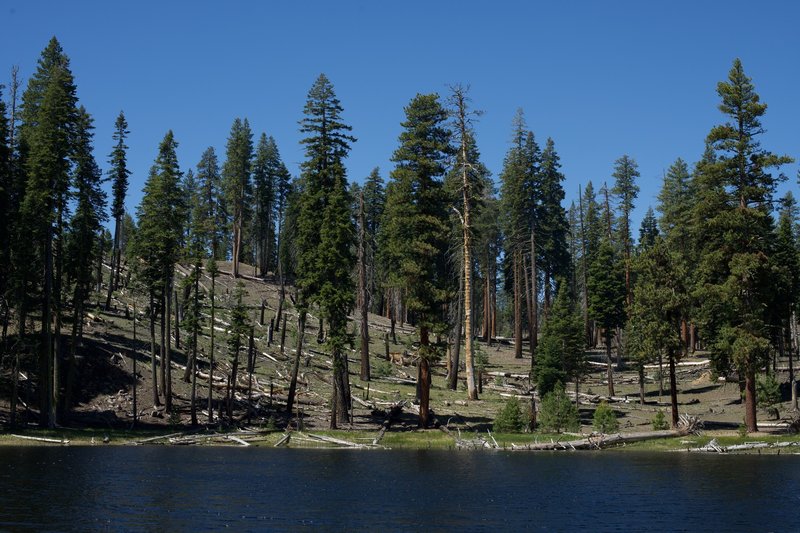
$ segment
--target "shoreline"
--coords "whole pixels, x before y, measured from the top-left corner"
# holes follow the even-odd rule
[[[455,452],[468,450],[509,451],[533,453],[583,452],[600,453],[605,451],[710,453],[715,454],[800,454],[800,435],[783,433],[765,433],[743,436],[734,431],[719,430],[703,432],[697,435],[672,436],[593,449],[570,449],[565,445],[576,438],[588,438],[591,434],[542,434],[534,433],[496,434],[462,433],[458,435],[434,429],[386,432],[377,443],[376,432],[361,430],[332,430],[288,431],[257,429],[222,431],[208,428],[156,430],[138,430],[83,428],[61,428],[57,429],[21,429],[0,432],[0,447],[13,446],[192,446],[312,449],[405,450],[447,450]],[[527,446],[554,443],[559,447],[549,450],[530,450]],[[603,436],[595,435],[598,441],[626,434],[622,432]]]

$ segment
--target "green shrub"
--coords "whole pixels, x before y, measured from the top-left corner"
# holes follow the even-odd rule
[[[763,407],[770,407],[781,402],[780,388],[778,383],[773,374],[768,374],[762,379],[758,380],[756,389],[757,403]]]
[[[594,413],[593,420],[593,426],[595,430],[604,433],[609,433],[617,430],[619,426],[616,415],[613,409],[604,401],[599,404]]]
[[[669,425],[666,419],[665,414],[663,410],[659,410],[656,414],[652,420],[652,424],[653,430],[664,430],[669,429]]]
[[[563,431],[577,431],[580,427],[580,422],[577,408],[565,393],[562,385],[558,383],[553,391],[545,395],[542,400],[538,420],[542,429],[559,433]]]
[[[526,422],[524,419],[523,412],[518,401],[514,398],[510,398],[505,404],[496,417],[493,426],[494,431],[506,433],[520,432],[524,429]]]
[[[385,377],[391,375],[393,370],[393,365],[388,361],[384,359],[379,359],[372,363],[371,369],[371,373],[377,377]]]

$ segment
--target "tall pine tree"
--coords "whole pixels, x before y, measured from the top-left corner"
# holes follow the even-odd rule
[[[452,149],[450,145],[450,133],[446,127],[447,113],[436,94],[418,94],[405,109],[406,119],[402,124],[403,130],[399,137],[400,144],[392,158],[396,165],[387,188],[387,197],[382,228],[386,263],[390,270],[388,284],[403,289],[406,299],[405,304],[418,326],[420,342],[418,372],[420,411],[420,425],[424,428],[430,424],[429,406],[431,379],[430,363],[440,355],[440,350],[431,340],[431,335],[443,332],[446,326],[442,310],[451,293],[451,283],[447,276],[447,260],[446,253],[449,230],[446,196],[442,181]]]

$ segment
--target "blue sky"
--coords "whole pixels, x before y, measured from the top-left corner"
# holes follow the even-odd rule
[[[194,168],[206,146],[214,146],[222,160],[232,119],[247,116],[255,133],[274,135],[290,172],[296,175],[303,156],[298,125],[308,89],[321,71],[331,79],[344,108],[344,117],[358,138],[347,162],[349,178],[359,182],[377,165],[387,179],[405,106],[416,93],[447,93],[449,84],[470,84],[473,106],[484,111],[476,130],[483,161],[497,181],[509,143],[511,119],[520,106],[541,145],[551,136],[562,159],[568,207],[580,184],[609,182],[614,160],[627,153],[639,163],[641,192],[634,215],[637,221],[654,201],[664,172],[678,156],[693,163],[702,153],[705,134],[724,118],[717,110],[716,82],[725,79],[734,57],[740,57],[768,109],[762,143],[768,150],[800,157],[800,4],[793,2],[644,2],[488,2],[456,1],[152,2],[3,0],[0,7],[0,81],[7,83],[12,65],[19,65],[24,83],[34,70],[40,53],[52,35],[57,36],[71,60],[80,99],[95,119],[97,161],[106,169],[114,119],[124,109],[130,127],[129,164],[133,173],[127,208],[134,211],[161,138],[171,128],[180,144],[178,158],[183,169]],[[789,179],[780,189],[797,189],[797,163],[782,168]]]

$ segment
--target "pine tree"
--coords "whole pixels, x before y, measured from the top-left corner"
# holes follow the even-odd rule
[[[24,325],[31,294],[41,288],[42,325],[39,362],[40,423],[51,427],[56,424],[56,408],[60,373],[61,276],[63,269],[63,235],[68,206],[69,176],[74,145],[74,132],[77,114],[76,90],[68,59],[54,37],[42,53],[36,72],[30,80],[22,100],[20,136],[20,155],[25,178],[24,195],[21,201],[15,246],[14,261],[18,265],[16,283],[16,305],[19,317],[20,333],[24,333]],[[42,279],[32,279],[31,274],[42,272]]]
[[[254,202],[252,230],[257,256],[257,264],[261,277],[266,276],[268,270],[272,265],[275,252],[275,222],[274,218],[277,174],[278,170],[276,161],[277,149],[274,139],[268,138],[263,132],[257,144],[253,166],[253,176]]]
[[[223,185],[226,203],[228,211],[231,215],[232,233],[231,239],[232,245],[231,259],[232,263],[232,274],[234,278],[239,277],[239,264],[244,256],[243,245],[246,240],[243,234],[245,227],[245,221],[249,219],[249,213],[251,205],[252,186],[251,181],[251,170],[253,155],[252,133],[247,119],[236,118],[233,123],[227,144],[226,159],[223,169]]]
[[[383,179],[380,174],[380,170],[376,166],[365,180],[363,189],[364,199],[364,224],[366,244],[367,280],[370,306],[371,312],[379,313],[383,308],[382,292],[380,288],[386,280],[386,274],[381,267],[378,260],[378,236],[380,232],[380,227],[386,200],[386,193]]]
[[[317,304],[321,317],[330,325],[326,342],[333,359],[333,392],[331,408],[331,429],[349,421],[350,393],[345,347],[350,341],[347,331],[347,317],[353,305],[354,288],[351,276],[355,262],[352,247],[354,243],[355,231],[350,208],[352,201],[349,195],[344,163],[351,145],[356,139],[349,134],[351,127],[342,122],[341,115],[343,109],[330,81],[322,73],[310,89],[304,111],[305,116],[301,122],[301,132],[307,135],[301,142],[305,145],[306,160],[302,164],[303,187],[299,196],[295,246],[297,250],[297,285],[299,292],[298,309],[301,316],[300,335],[308,306]]]
[[[614,391],[611,354],[611,342],[615,329],[622,326],[625,321],[625,286],[624,271],[619,267],[620,263],[608,238],[603,238],[600,242],[598,250],[590,267],[588,283],[589,297],[589,315],[603,332],[605,341],[607,364],[607,375],[609,396],[614,396]]]
[[[800,241],[797,230],[798,216],[797,204],[790,190],[782,199],[779,219],[775,239],[775,252],[772,259],[776,287],[774,320],[780,332],[777,344],[782,357],[788,351],[790,394],[793,408],[797,408],[798,399],[795,375],[792,338],[792,323],[795,319],[795,314],[800,303]]]
[[[702,330],[709,341],[714,361],[720,371],[725,372],[730,362],[736,366],[745,383],[745,424],[748,431],[756,431],[756,372],[768,355],[770,342],[766,312],[771,303],[769,256],[772,230],[772,195],[781,176],[772,175],[768,170],[792,162],[791,157],[774,155],[761,147],[757,137],[764,131],[760,121],[766,110],[766,104],[761,103],[750,78],[746,76],[740,60],[736,58],[726,81],[718,83],[717,92],[721,99],[720,110],[731,122],[713,127],[706,140],[714,155],[699,166],[697,175],[699,200],[694,211],[694,219],[702,254],[699,267],[697,295],[702,304]]]
[[[245,346],[245,342],[251,330],[247,309],[243,302],[245,292],[244,285],[240,280],[237,284],[233,297],[234,303],[230,313],[230,325],[227,330],[227,343],[228,357],[231,368],[228,378],[226,400],[226,406],[227,414],[229,418],[233,416],[233,405],[234,395],[237,384],[237,379],[239,363],[239,355],[241,351]]]
[[[446,252],[449,230],[446,196],[442,182],[448,158],[451,154],[450,133],[445,126],[447,115],[436,94],[416,95],[405,109],[406,116],[399,139],[400,144],[392,158],[396,165],[387,188],[387,197],[382,226],[385,258],[390,271],[388,285],[404,290],[407,309],[413,316],[419,329],[420,342],[418,372],[420,411],[420,424],[423,428],[429,425],[429,402],[431,381],[430,362],[440,355],[437,346],[431,342],[430,336],[444,331],[446,325],[441,309],[450,297],[450,282],[447,278],[447,263]]]
[[[640,383],[640,400],[644,404],[644,366],[652,355],[662,353],[666,355],[669,365],[669,372],[672,410],[672,425],[676,428],[678,421],[677,384],[675,372],[675,365],[682,355],[684,346],[681,336],[681,329],[688,317],[690,302],[687,271],[688,265],[680,252],[669,248],[667,242],[659,237],[655,237],[652,245],[646,248],[634,261],[634,268],[637,278],[632,306],[630,307],[629,334],[629,348],[635,359],[639,373]]]
[[[226,243],[226,234],[225,229],[228,224],[228,216],[222,189],[222,179],[219,168],[218,159],[213,147],[209,147],[203,153],[197,167],[196,179],[201,193],[199,215],[203,221],[199,228],[202,233],[204,242],[212,257],[216,260],[225,260]]]
[[[456,344],[452,353],[457,354],[460,347],[461,309],[463,303],[463,309],[465,336],[465,364],[468,399],[477,401],[478,393],[476,385],[473,352],[474,325],[473,320],[474,221],[478,214],[488,172],[480,162],[472,124],[475,117],[480,116],[480,112],[469,110],[468,88],[461,86],[452,87],[451,103],[455,138],[459,144],[456,161],[456,166],[451,173],[451,180],[445,179],[446,190],[448,182],[458,185],[449,187],[451,195],[457,196],[454,203],[461,209],[453,208],[458,215],[461,238],[460,255],[460,271],[463,284],[459,282],[459,299]],[[452,390],[456,389],[459,362],[457,355],[450,363],[449,385]]]
[[[567,279],[570,274],[570,260],[567,243],[568,226],[565,209],[561,206],[565,196],[562,183],[565,178],[560,171],[560,159],[555,149],[554,141],[548,137],[541,159],[541,167],[538,180],[539,186],[538,194],[540,202],[536,215],[537,238],[539,258],[537,262],[543,273],[544,279],[544,292],[545,310],[549,307],[551,299],[551,292],[556,278]]]
[[[659,234],[658,223],[652,208],[650,207],[642,220],[639,231],[639,242],[638,246],[640,251],[645,250],[653,246]]]
[[[629,155],[624,155],[616,160],[613,175],[615,182],[612,192],[619,204],[620,215],[618,232],[625,265],[625,278],[627,302],[630,306],[632,292],[630,260],[633,243],[630,226],[630,215],[634,207],[634,201],[638,196],[639,188],[635,181],[640,176],[637,163]]]
[[[161,385],[166,401],[167,411],[171,411],[171,380],[169,336],[165,329],[165,323],[170,321],[167,305],[170,299],[175,264],[179,256],[183,222],[185,218],[183,192],[181,188],[181,176],[176,153],[177,146],[172,131],[168,131],[159,146],[159,152],[145,185],[143,198],[137,209],[138,227],[135,248],[138,259],[138,276],[149,289],[150,307],[151,360],[153,373],[154,405],[160,405],[155,373],[156,365],[155,326],[156,317],[160,314],[162,324],[161,347]]]
[[[587,364],[583,348],[583,323],[575,301],[567,283],[561,282],[559,286],[555,301],[545,320],[539,345],[537,349],[537,359],[533,374],[537,384],[537,390],[540,397],[553,391],[558,383],[566,383],[569,378],[575,380],[576,392],[581,378],[585,375]]]
[[[67,275],[74,284],[73,299],[73,323],[63,407],[68,410],[71,406],[76,372],[75,354],[83,334],[83,325],[84,305],[90,294],[97,251],[95,244],[101,231],[101,225],[107,218],[105,213],[106,193],[101,189],[102,175],[92,154],[93,148],[92,144],[93,130],[92,119],[82,105],[78,111],[75,134],[75,166],[73,175],[75,211],[69,225],[69,232],[67,240],[66,267]]]
[[[530,143],[526,151],[526,140],[527,134],[522,110],[518,110],[513,122],[512,145],[506,155],[501,175],[501,196],[503,219],[504,245],[506,256],[510,262],[510,270],[506,276],[506,282],[511,282],[514,306],[514,322],[515,358],[522,358],[522,293],[525,282],[523,256],[529,245],[531,233],[530,228],[532,210],[531,205],[531,162],[536,155]]]
[[[16,221],[12,217],[12,167],[13,147],[11,143],[11,128],[7,115],[6,105],[3,99],[2,87],[0,84],[0,297],[5,300],[11,268],[11,252],[10,248],[14,225]]]
[[[125,209],[125,199],[127,192],[130,173],[127,167],[127,146],[124,141],[129,133],[128,126],[124,115],[121,111],[115,122],[115,128],[112,139],[117,142],[109,157],[109,163],[111,167],[109,173],[112,183],[112,192],[113,196],[111,214],[114,220],[114,237],[111,261],[111,272],[105,307],[109,308],[112,293],[119,285],[121,249],[120,244],[122,224],[122,219]]]

